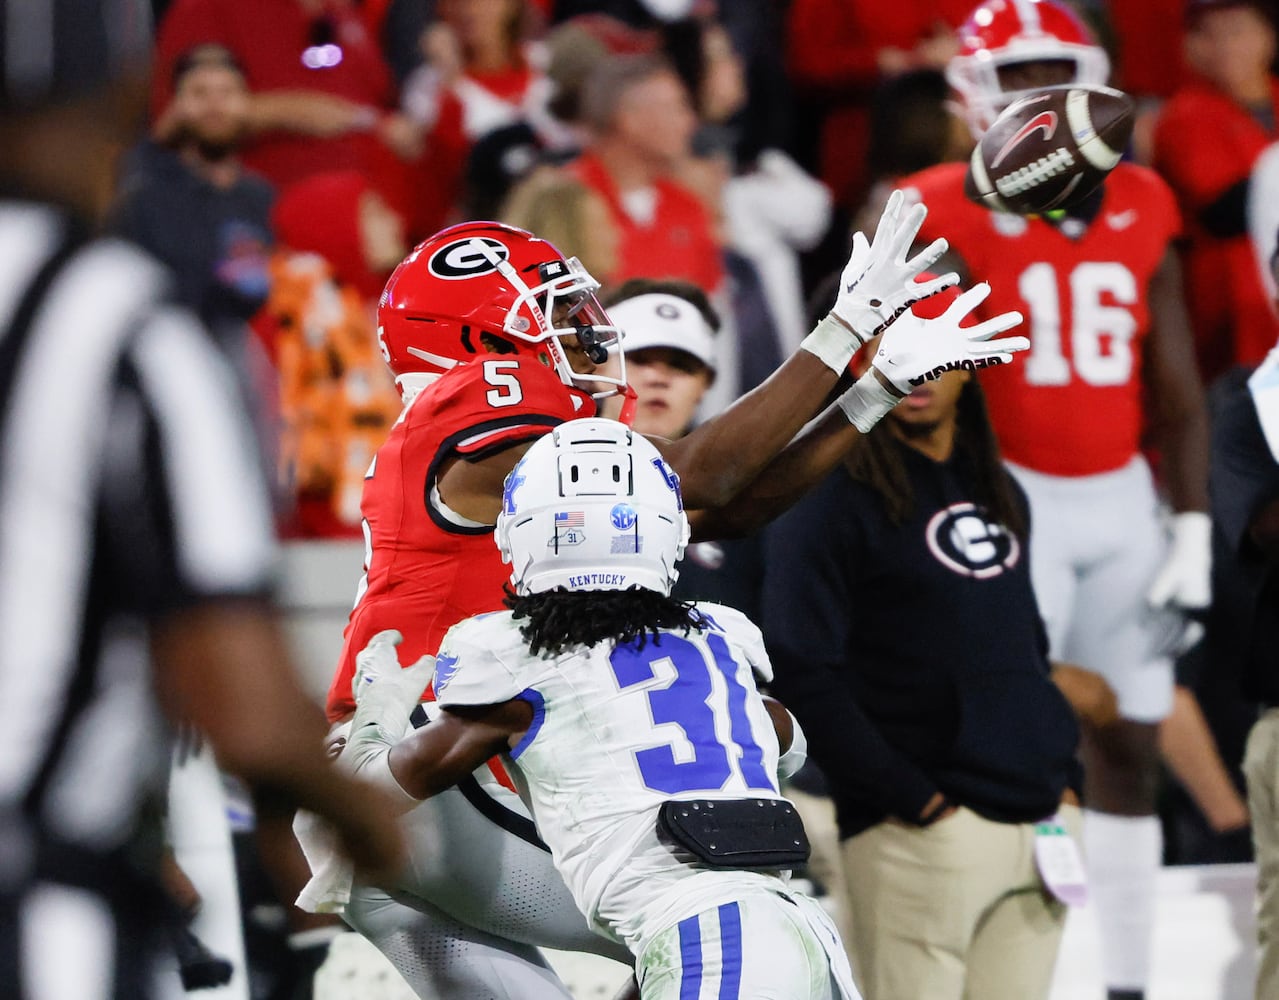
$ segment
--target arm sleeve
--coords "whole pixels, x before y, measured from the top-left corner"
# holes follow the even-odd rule
[[[767,685],[773,678],[773,671],[761,630],[740,611],[734,608],[716,603],[699,601],[696,606],[698,611],[722,630],[741,651],[758,681]]]
[[[471,461],[482,459],[524,440],[540,437],[550,428],[577,417],[594,414],[594,403],[585,394],[564,385],[554,371],[533,360],[496,357],[481,358],[451,371],[446,391],[436,392],[429,411],[410,410],[411,419],[429,419],[437,424],[461,429],[448,437],[448,449]]]

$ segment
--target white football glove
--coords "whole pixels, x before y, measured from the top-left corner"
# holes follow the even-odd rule
[[[357,774],[371,759],[402,739],[410,726],[409,718],[434,674],[435,658],[427,654],[411,666],[401,668],[395,648],[404,638],[397,630],[385,630],[376,634],[357,656],[353,692],[357,704],[346,746],[339,760]]]
[[[928,212],[922,203],[913,204],[901,219],[904,195],[895,190],[889,198],[878,224],[873,241],[869,243],[860,231],[854,235],[851,257],[841,275],[840,287],[832,313],[865,343],[916,302],[956,284],[959,276],[952,272],[924,282],[914,280],[935,263],[948,248],[947,240],[938,238],[908,261],[907,256]]]
[[[836,302],[830,313],[801,344],[802,348],[817,356],[837,374],[843,374],[855,351],[914,303],[956,284],[959,277],[952,272],[922,283],[914,279],[937,261],[949,246],[946,240],[938,239],[908,261],[907,255],[927,214],[926,205],[914,204],[901,219],[904,197],[900,191],[893,191],[882,214],[872,243],[860,231],[854,235],[850,258],[841,275]]]
[[[1208,514],[1201,511],[1186,511],[1174,515],[1171,522],[1171,542],[1169,551],[1147,594],[1147,601],[1154,608],[1175,607],[1186,610],[1199,610],[1207,607],[1211,599],[1211,522]]]
[[[838,401],[851,422],[864,433],[915,387],[952,369],[978,370],[1011,362],[1013,353],[1029,349],[1030,343],[1027,337],[991,338],[1021,323],[1023,319],[1021,312],[1009,311],[971,326],[960,325],[990,294],[990,286],[983,281],[958,296],[940,317],[921,319],[908,311],[891,324],[883,335],[871,367]],[[886,389],[876,376],[875,369],[888,380],[895,392]]]

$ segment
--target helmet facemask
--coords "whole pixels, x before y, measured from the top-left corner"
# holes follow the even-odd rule
[[[618,422],[595,417],[565,422],[534,444],[507,478],[495,538],[505,562],[512,565],[511,586],[521,597],[562,587],[570,591],[623,590],[636,585],[668,596],[678,576],[677,564],[689,539],[689,526],[680,501],[678,478],[650,442]]]
[[[998,57],[976,58],[966,62],[953,61],[946,74],[948,82],[963,98],[960,108],[974,139],[979,140],[1005,108],[1016,101],[1042,91],[1043,85],[1006,90],[1000,80],[1000,70],[1031,62],[1060,63],[1073,68],[1068,77],[1056,86],[1076,85],[1105,86],[1108,76],[1108,61],[1103,50],[1093,47],[1069,45],[1053,40],[1052,45],[1038,54],[1020,53],[1015,50]]]
[[[1106,51],[1096,44],[1086,26],[1070,10],[1056,0],[989,0],[975,10],[961,30],[962,52],[951,59],[946,69],[946,80],[962,99],[958,109],[978,141],[1002,110],[1015,101],[1050,86],[1105,86],[1111,69]],[[1064,63],[1064,72],[1055,80],[1008,88],[1001,78],[1001,71],[1029,63]]]
[[[558,374],[565,383],[588,392],[595,400],[622,393],[626,386],[624,352],[620,346],[621,332],[610,320],[595,294],[601,285],[584,267],[576,257],[545,262],[538,266],[538,283],[529,285],[510,262],[481,240],[474,240],[475,251],[485,255],[518,292],[507,311],[503,325],[505,334],[525,342],[545,345]],[[575,370],[559,338],[569,338],[595,366],[601,365],[614,352],[619,362],[618,375],[612,376],[595,372],[582,373]]]

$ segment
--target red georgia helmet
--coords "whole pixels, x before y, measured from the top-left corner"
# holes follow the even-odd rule
[[[594,294],[600,285],[575,258],[566,258],[551,244],[521,229],[495,222],[468,222],[445,229],[418,245],[390,276],[377,307],[378,335],[382,353],[407,399],[449,369],[491,353],[536,356],[552,363],[565,384],[590,390],[597,398],[617,393],[625,384],[625,368],[617,333]],[[578,375],[557,338],[572,335],[596,365],[615,351],[622,367],[617,378],[598,373]]]
[[[949,83],[962,97],[965,116],[975,137],[980,138],[1004,107],[1032,91],[1027,90],[1005,91],[1000,86],[998,68],[1019,63],[1043,61],[1066,61],[1074,64],[1073,83],[1098,86],[1106,84],[1110,69],[1108,57],[1076,14],[1057,0],[986,0],[972,12],[959,31],[960,51],[950,62],[945,73]]]

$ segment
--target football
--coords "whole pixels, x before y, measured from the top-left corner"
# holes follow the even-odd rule
[[[1097,189],[1119,161],[1132,133],[1135,119],[1135,104],[1124,92],[1105,87],[1074,85],[1045,89],[1014,102],[1002,111],[972,152],[965,180],[965,194],[972,200],[993,210],[1030,215],[1073,207]]]

